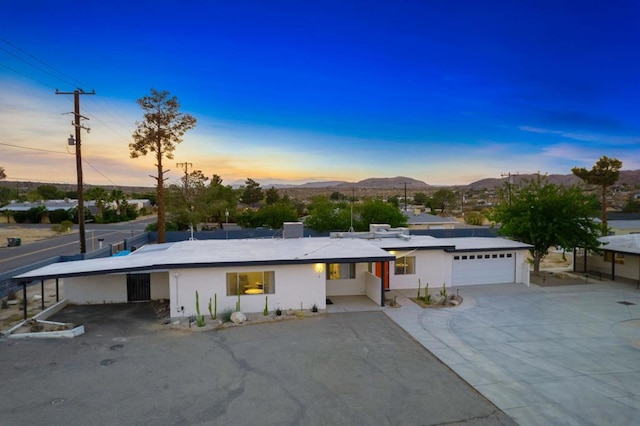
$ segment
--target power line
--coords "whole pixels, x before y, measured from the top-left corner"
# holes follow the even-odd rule
[[[38,148],[28,147],[16,145],[5,143],[0,143],[0,145],[5,146],[22,149],[28,150],[39,151],[58,154],[73,155],[72,153],[63,151],[57,151]]]
[[[61,71],[45,62],[37,57],[33,55],[5,39],[0,38],[0,42],[1,41],[11,46],[15,49],[21,52],[51,69],[77,83],[83,86],[90,86]]]

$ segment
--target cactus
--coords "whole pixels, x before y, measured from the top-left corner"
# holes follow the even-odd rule
[[[199,295],[197,289],[196,292],[196,317],[197,327],[201,327],[205,326],[205,320],[204,315],[201,315],[199,305]]]
[[[240,294],[238,291],[236,306],[236,312],[240,312]]]
[[[418,283],[417,296],[417,300],[420,300],[421,298],[421,283],[420,279],[418,279]]]
[[[441,291],[442,292],[440,292],[444,299],[443,302],[443,304],[446,304],[447,298],[447,294],[446,285],[447,284],[443,283],[443,287]]]
[[[264,316],[268,316],[269,311],[268,310],[268,296],[265,296],[265,305],[263,313]]]
[[[208,310],[210,314],[211,319],[213,320],[215,319],[213,315],[212,308],[212,298],[210,298],[209,301],[208,306]]]
[[[431,303],[431,297],[429,293],[429,285],[427,282],[425,289],[424,303],[428,305]]]
[[[217,319],[217,293],[215,293],[214,296],[214,309],[213,318],[214,320]]]

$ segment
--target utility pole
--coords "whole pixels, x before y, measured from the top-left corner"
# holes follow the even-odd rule
[[[184,193],[185,199],[187,198],[188,182],[188,168],[193,166],[193,164],[188,162],[178,162],[180,163],[176,163],[176,167],[183,168],[184,170]]]
[[[78,218],[80,245],[80,254],[86,253],[85,223],[84,212],[83,181],[81,150],[81,130],[84,129],[90,131],[88,127],[82,126],[81,119],[89,119],[80,114],[80,95],[95,95],[95,91],[87,92],[81,89],[77,89],[72,92],[60,92],[57,88],[55,94],[60,95],[74,95],[74,120],[72,124],[75,128],[75,140],[72,134],[69,140],[69,144],[75,144],[76,150],[77,185],[78,213]]]
[[[501,172],[501,177],[507,177],[508,179],[506,183],[507,189],[507,196],[509,205],[513,204],[512,203],[511,201],[512,199],[511,195],[513,180],[511,173],[511,172],[506,173],[508,174],[502,173]]]

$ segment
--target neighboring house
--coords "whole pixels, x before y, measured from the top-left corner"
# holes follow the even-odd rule
[[[23,202],[11,201],[11,203],[0,208],[0,211],[25,212],[33,208],[44,207],[48,211],[52,211],[61,209],[66,210],[70,210],[76,208],[78,204],[76,200],[64,199],[66,200],[51,200],[32,202]]]
[[[640,234],[627,234],[623,235],[614,235],[598,238],[602,243],[602,253],[589,252],[585,259],[584,250],[576,250],[577,255],[574,258],[574,270],[578,272],[586,272],[599,275],[603,278],[614,280],[618,279],[629,280],[640,284]]]
[[[423,288],[428,282],[432,288],[497,283],[529,283],[529,270],[526,255],[529,245],[500,238],[439,238],[409,235],[406,229],[397,230],[373,224],[369,233],[334,233],[331,237],[229,240],[184,241],[171,244],[147,245],[127,256],[53,264],[15,277],[14,282],[26,283],[35,280],[64,279],[64,296],[73,303],[115,303],[157,299],[170,299],[171,316],[195,315],[195,291],[199,293],[201,310],[205,310],[209,299],[217,295],[218,311],[234,307],[239,298],[243,312],[262,312],[268,295],[269,308],[294,309],[309,308],[314,304],[320,309],[325,309],[328,296],[363,295],[383,306],[385,289],[418,289],[419,279]]]
[[[640,233],[640,213],[631,213],[609,212],[607,215],[607,224],[609,228],[609,235],[622,235],[627,234]],[[596,220],[600,223],[600,218]]]
[[[443,217],[426,213],[421,210],[422,209],[408,209],[403,212],[407,219],[408,227],[411,229],[450,229],[465,226],[451,217]]]

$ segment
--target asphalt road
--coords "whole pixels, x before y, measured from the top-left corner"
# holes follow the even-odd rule
[[[73,233],[33,242],[16,247],[0,247],[0,272],[6,272],[22,266],[60,255],[74,255],[80,253],[79,235],[76,228]],[[155,222],[155,217],[129,222],[103,225],[97,224],[87,224],[85,230],[87,252],[91,252],[100,248],[99,238],[104,239],[103,245],[116,244],[133,235],[143,232],[148,223]],[[50,229],[51,225],[32,225],[19,225],[26,228],[40,228]],[[0,227],[7,226],[16,226],[13,224],[0,224]]]
[[[51,340],[18,340],[0,339],[2,366],[0,373],[2,423],[15,425],[88,424],[222,425],[226,424],[297,425],[515,425],[513,421],[461,379],[381,312],[347,313],[267,324],[248,325],[207,332],[171,331],[156,318],[147,304],[77,306],[50,319],[65,321],[81,318],[87,333],[74,339]]]

